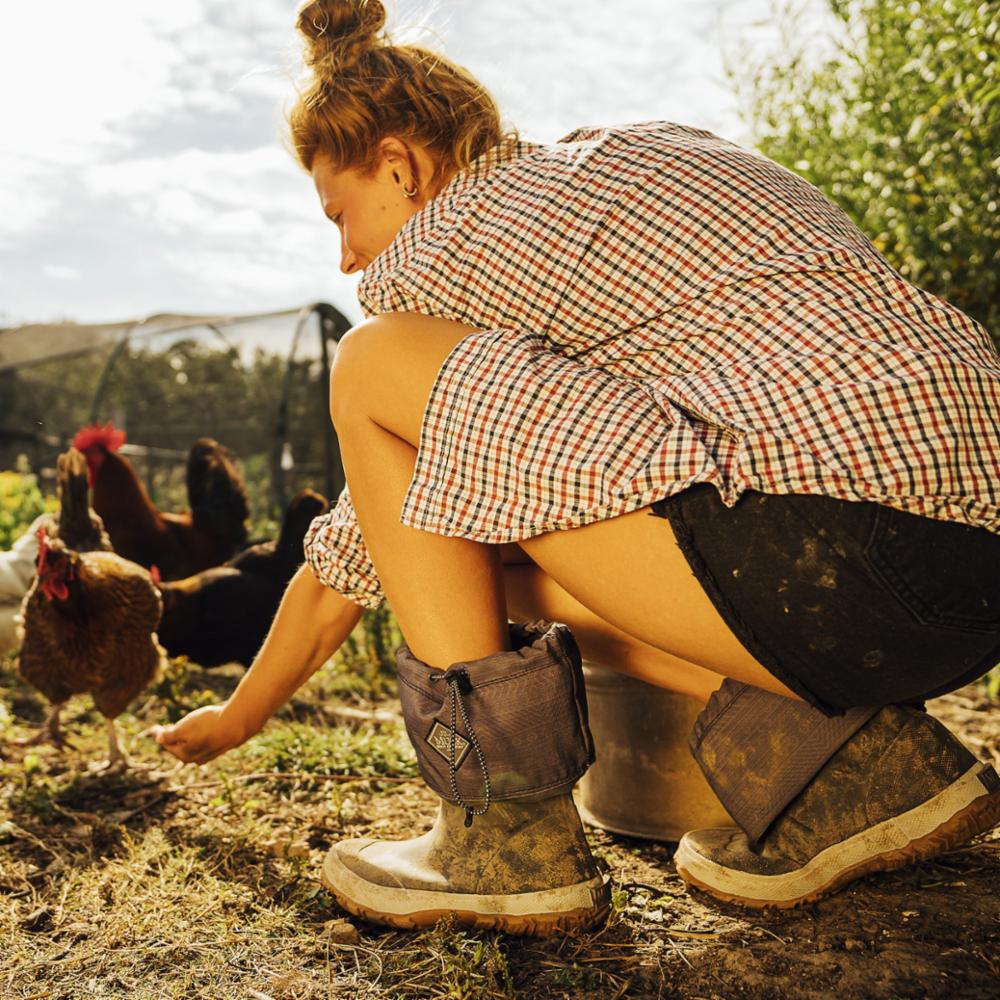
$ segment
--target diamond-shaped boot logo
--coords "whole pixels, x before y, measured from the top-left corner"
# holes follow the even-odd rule
[[[426,738],[427,743],[447,761],[450,762],[451,730],[436,720]],[[460,766],[468,752],[471,743],[460,734],[455,733],[455,744],[456,768]]]

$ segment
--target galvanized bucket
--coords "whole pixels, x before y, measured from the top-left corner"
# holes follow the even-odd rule
[[[574,794],[583,821],[612,832],[659,841],[676,841],[690,829],[735,825],[705,780],[687,746],[689,733],[702,706],[695,700],[585,661],[583,667],[588,699],[590,723],[596,747],[596,761],[580,781]]]
[[[15,632],[21,605],[20,600],[16,604],[0,600],[0,657],[13,651],[21,644]]]

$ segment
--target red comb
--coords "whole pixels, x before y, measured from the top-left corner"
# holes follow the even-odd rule
[[[48,549],[46,528],[42,527],[37,530],[36,535],[39,545],[36,561],[37,571],[40,573],[44,571]]]
[[[116,429],[110,420],[106,425],[95,424],[85,427],[78,431],[73,440],[73,446],[82,452],[86,452],[90,448],[97,446],[105,448],[108,452],[115,452],[126,442],[127,436],[124,430]]]

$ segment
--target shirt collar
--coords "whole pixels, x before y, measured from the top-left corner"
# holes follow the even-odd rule
[[[389,245],[368,264],[363,273],[356,292],[363,309],[381,282],[405,261],[412,251],[448,212],[457,199],[482,183],[500,168],[544,148],[544,144],[520,139],[508,138],[487,150],[466,168],[456,172],[435,196],[431,199],[405,223]]]

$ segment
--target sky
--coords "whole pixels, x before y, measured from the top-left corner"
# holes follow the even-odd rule
[[[340,274],[337,229],[323,217],[312,183],[281,145],[283,110],[292,98],[300,51],[294,27],[296,0],[50,0],[36,4],[1,0],[0,5],[0,291],[0,326],[47,321],[110,322],[162,312],[235,314],[283,309],[325,299],[357,319],[356,277]],[[505,116],[527,138],[550,142],[578,127],[660,118],[696,125],[748,146],[753,143],[723,69],[723,53],[738,56],[745,46],[775,45],[767,0],[437,0],[432,4],[401,0],[388,7],[398,35],[421,40],[466,66],[492,90]]]

